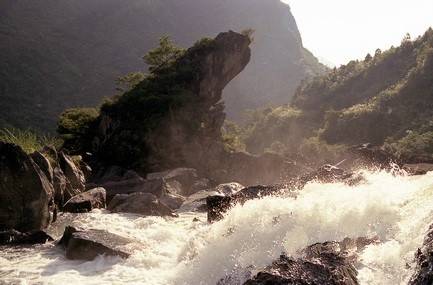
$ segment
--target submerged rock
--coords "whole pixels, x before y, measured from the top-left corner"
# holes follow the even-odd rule
[[[0,245],[22,245],[43,244],[49,241],[53,241],[53,238],[43,231],[33,231],[24,233],[14,230],[10,230],[6,231],[0,231]]]
[[[50,219],[49,205],[52,201],[54,191],[51,184],[42,170],[38,166],[19,146],[7,143],[0,142],[0,229],[15,229],[23,232],[42,229],[49,225]]]
[[[68,226],[65,229],[63,236],[59,242],[59,244],[66,250],[66,258],[74,260],[76,259],[81,260],[92,260],[99,255],[119,256],[123,258],[128,258],[131,253],[126,247],[131,241],[128,239],[106,231],[97,229],[79,230],[73,227]]]
[[[139,214],[149,216],[176,216],[170,208],[159,200],[156,196],[150,193],[142,193],[137,193],[129,194],[119,194],[114,197],[109,204],[107,208],[109,211],[117,213],[117,212],[132,213]]]
[[[271,284],[276,285],[306,284],[335,285],[358,285],[357,277],[357,272],[354,266],[347,258],[345,252],[341,250],[339,243],[335,242],[326,242],[313,245],[306,248],[300,258],[294,258],[283,255],[270,266],[261,271],[251,279],[245,282],[244,285],[267,285]]]
[[[97,188],[87,191],[73,197],[68,201],[66,203],[63,208],[64,213],[65,212],[78,213],[89,212],[93,209],[102,208],[106,208],[106,192],[104,188]]]

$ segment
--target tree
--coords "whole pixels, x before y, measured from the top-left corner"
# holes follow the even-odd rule
[[[143,57],[144,62],[148,65],[148,69],[150,73],[154,73],[161,68],[168,65],[173,62],[185,53],[185,49],[175,46],[174,44],[168,36],[165,36],[159,39],[159,46],[151,50],[145,55]]]
[[[131,72],[126,75],[122,76],[117,79],[116,80],[117,90],[121,92],[126,92],[132,89],[143,80],[144,80],[146,76],[144,73],[140,72]]]
[[[369,52],[365,58],[365,61],[368,62],[370,62],[372,59],[372,57]]]

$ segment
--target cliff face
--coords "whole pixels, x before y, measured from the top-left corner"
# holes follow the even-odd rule
[[[151,0],[82,0],[78,1],[50,0],[39,2],[28,0],[5,0],[0,3],[0,63],[3,68],[0,72],[0,102],[2,109],[0,116],[0,125],[10,124],[22,127],[36,127],[42,129],[53,129],[59,113],[67,107],[96,105],[102,98],[115,94],[115,79],[128,72],[146,69],[141,60],[142,55],[155,45],[161,35],[169,35],[182,46],[189,46],[197,39],[206,36],[214,36],[221,31],[232,29],[239,31],[248,28],[255,29],[251,65],[223,91],[229,116],[237,119],[245,108],[252,108],[271,102],[275,104],[287,102],[300,80],[310,74],[320,73],[324,68],[304,48],[294,19],[288,6],[277,0],[203,0],[199,1],[189,0],[180,1],[174,0],[155,1]]]
[[[92,140],[92,151],[100,162],[110,165],[116,165],[148,171],[152,171],[181,166],[211,167],[223,150],[220,130],[225,118],[224,109],[221,103],[222,91],[229,82],[245,68],[251,57],[249,37],[233,32],[226,32],[218,35],[215,39],[199,41],[174,62],[154,72],[133,89],[112,102],[102,105],[101,114],[96,123],[98,128]]]

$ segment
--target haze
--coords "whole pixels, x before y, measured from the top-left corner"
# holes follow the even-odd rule
[[[362,1],[348,0],[344,1],[338,0],[319,1],[315,0],[283,0],[290,5],[296,19],[303,39],[304,45],[325,63],[337,65],[344,64],[351,60],[364,58],[367,53],[373,53],[377,48],[386,49],[392,45],[398,46],[405,34],[409,32],[412,38],[424,33],[429,27],[433,26],[433,0],[404,0],[386,1],[368,0]]]

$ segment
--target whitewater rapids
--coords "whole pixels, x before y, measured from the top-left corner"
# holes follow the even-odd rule
[[[126,261],[116,257],[99,257],[90,262],[65,260],[63,251],[52,244],[27,248],[0,248],[0,284],[174,284],[215,284],[226,275],[237,276],[241,280],[277,259],[282,252],[295,256],[302,249],[314,243],[334,240],[340,241],[347,237],[379,237],[382,243],[369,245],[361,252],[356,266],[361,284],[405,284],[413,271],[414,253],[421,246],[426,231],[433,220],[433,173],[411,177],[383,172],[365,173],[366,183],[352,187],[341,183],[333,184],[308,183],[296,199],[288,197],[269,197],[249,201],[242,206],[238,205],[228,212],[223,220],[209,225],[205,214],[181,213],[179,218],[142,217],[128,214],[111,214],[105,211],[97,210],[87,214],[65,214],[49,232],[58,239],[66,223],[85,228],[103,229],[134,240],[131,246],[134,252]]]

